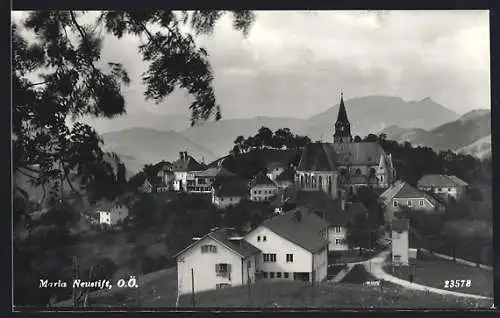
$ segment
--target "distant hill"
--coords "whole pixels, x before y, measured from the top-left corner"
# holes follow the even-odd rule
[[[438,151],[445,150],[452,150],[471,154],[480,157],[484,156],[491,152],[491,114],[489,110],[479,109],[481,110],[474,110],[466,114],[455,120],[428,131],[420,128],[404,129],[397,126],[391,126],[379,132],[385,133],[389,139],[395,140],[400,142],[407,141],[415,145],[428,146]]]
[[[264,126],[274,131],[280,128],[290,128],[293,133],[300,134],[304,125],[305,121],[300,119],[288,118],[257,117],[249,119],[237,119],[223,120],[216,122],[208,122],[186,129],[180,133],[196,143],[204,146],[219,156],[227,155],[234,145],[234,140],[241,135],[245,137],[253,136],[257,133],[258,129]]]
[[[458,119],[459,115],[435,102],[430,98],[425,98],[420,101],[405,101],[399,97],[377,96],[366,96],[368,97],[355,98],[345,101],[346,108],[353,135],[359,135],[363,137],[367,135],[395,125],[402,128],[409,128],[418,127],[424,129],[432,129],[447,122]],[[337,118],[339,104],[336,105],[321,113],[312,117],[307,120],[307,127],[304,128],[310,138],[317,139],[322,135],[326,138],[330,139],[333,132],[333,125]]]
[[[172,131],[163,131],[138,127],[120,131],[107,133],[101,135],[104,141],[104,147],[119,154],[127,169],[133,173],[137,172],[146,164],[151,164],[162,160],[171,161],[178,159],[180,151],[186,151],[198,161],[205,160],[205,162],[210,162],[218,158],[213,152],[206,147],[201,146],[176,132]]]
[[[112,119],[101,118],[93,119],[91,124],[99,133],[107,133],[116,131],[125,130],[135,127],[141,127],[164,131],[174,131],[178,132],[184,130],[190,126],[190,120],[186,115],[169,114],[171,115],[158,114],[147,112],[135,113],[122,115]]]
[[[178,158],[178,152],[185,150],[191,153],[198,159],[205,155],[205,162],[209,162],[219,157],[227,155],[232,148],[236,137],[241,135],[245,137],[254,136],[260,127],[265,126],[274,131],[280,128],[289,128],[294,134],[307,135],[313,140],[331,141],[333,132],[333,126],[337,118],[338,104],[323,112],[308,119],[261,117],[245,119],[229,119],[216,122],[210,121],[190,127],[188,118],[180,115],[173,115],[171,119],[163,115],[134,115],[124,119],[120,116],[115,120],[122,120],[124,126],[130,125],[134,128],[103,134],[106,144],[118,154],[129,156],[123,160],[130,171],[137,171],[146,163],[152,163],[162,160],[172,160]],[[414,126],[422,129],[416,133],[425,135],[425,129],[432,129],[447,122],[457,120],[459,115],[428,98],[418,101],[405,101],[399,97],[376,96],[359,97],[345,101],[348,115],[354,135],[366,136],[370,133],[375,133],[387,127],[398,128],[398,133],[411,131]],[[422,136],[416,139],[427,139]],[[140,136],[132,136],[136,133]]]

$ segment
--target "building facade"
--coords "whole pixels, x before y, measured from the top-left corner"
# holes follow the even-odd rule
[[[466,194],[467,187],[469,186],[466,182],[455,176],[451,175],[435,175],[425,175],[418,181],[417,186],[419,190],[431,193],[435,196],[444,200],[448,200],[452,198],[458,201],[464,198]]]
[[[122,203],[116,202],[101,202],[96,209],[96,213],[98,214],[99,220],[99,224],[104,224],[109,226],[113,226],[118,224],[124,220],[129,216],[129,211],[126,205]]]
[[[393,265],[400,266],[407,266],[409,263],[409,239],[408,235],[409,229],[409,221],[406,219],[401,219],[399,220],[394,220],[392,223],[392,261]]]
[[[250,182],[250,200],[258,202],[270,202],[278,193],[278,187],[275,182],[270,179],[267,175],[261,172],[256,175]]]
[[[178,291],[179,295],[191,293],[193,284],[195,293],[210,290],[246,284],[255,282],[256,258],[260,251],[255,247],[243,240],[242,237],[236,236],[224,229],[216,229],[201,238],[194,238],[194,242],[179,253],[175,255],[177,261]]]

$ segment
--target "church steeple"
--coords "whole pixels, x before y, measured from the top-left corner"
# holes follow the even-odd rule
[[[343,92],[341,92],[341,97],[338,114],[336,123],[335,124],[334,143],[346,143],[352,141],[352,137],[350,128],[350,124],[348,119],[346,110],[343,98]]]

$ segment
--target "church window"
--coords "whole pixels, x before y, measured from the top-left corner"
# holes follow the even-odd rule
[[[319,186],[321,189],[322,185],[322,176],[319,176],[318,179]]]
[[[300,177],[300,186],[303,187],[304,187],[304,177],[302,174]]]
[[[380,177],[380,181],[383,182],[384,182],[384,177],[382,174]]]

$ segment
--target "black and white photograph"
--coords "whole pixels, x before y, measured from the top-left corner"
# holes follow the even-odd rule
[[[153,307],[168,310],[247,309],[393,309],[493,308],[493,224],[490,51],[490,12],[486,10],[242,10],[238,11],[153,9],[95,11],[47,10],[11,12],[12,77],[12,215],[13,309],[87,310],[102,309],[139,310]]]

